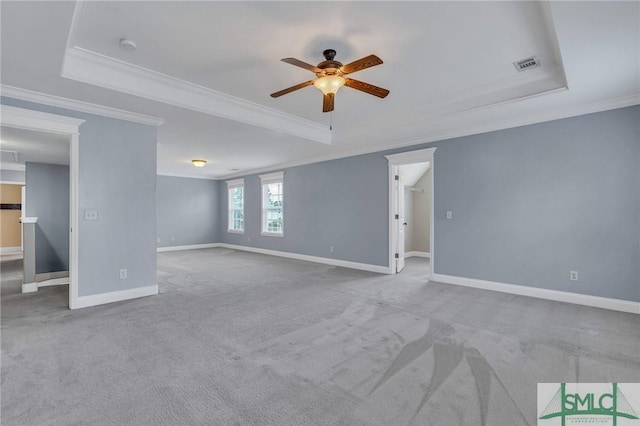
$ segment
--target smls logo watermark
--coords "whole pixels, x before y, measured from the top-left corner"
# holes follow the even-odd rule
[[[538,426],[590,425],[629,426],[640,426],[640,419],[638,415],[640,411],[640,383],[538,383]]]

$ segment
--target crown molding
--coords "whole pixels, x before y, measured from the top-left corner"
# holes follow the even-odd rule
[[[340,141],[362,138],[377,134],[384,122],[384,127],[404,128],[425,122],[425,116],[431,121],[443,118],[494,107],[567,90],[564,72],[561,66],[549,66],[544,67],[511,76],[447,95],[446,97],[430,99],[427,107],[418,107],[408,111],[402,111],[380,117],[372,117],[358,122],[350,126],[339,137]]]
[[[29,90],[6,85],[0,85],[0,95],[17,99],[76,111],[108,117],[128,121],[155,126],[159,126],[163,124],[163,119],[110,107],[95,104],[46,94]]]
[[[223,175],[216,179],[230,179],[272,171],[338,159],[361,155],[382,152],[407,147],[448,140],[456,138],[491,132],[578,116],[610,110],[640,105],[640,93],[613,99],[589,103],[545,112],[515,119],[483,125],[474,125],[447,132],[443,132],[418,138],[407,139],[387,144],[383,143],[365,148],[358,149],[296,161],[278,164],[271,166],[249,170],[238,173]]]
[[[0,105],[0,123],[4,126],[32,130],[42,131],[42,128],[46,128],[48,132],[67,135],[78,134],[78,128],[85,120],[21,108],[5,105]]]
[[[67,49],[63,63],[62,77],[175,106],[267,129],[285,133],[306,139],[330,145],[332,141],[331,129],[324,125],[229,95],[170,76],[74,46]]]
[[[25,164],[10,163],[4,162],[0,162],[0,170],[5,171],[12,171],[25,172],[26,168]]]
[[[164,177],[182,178],[191,179],[210,180],[215,181],[222,180],[219,178],[210,176],[194,175],[186,173],[157,173],[157,176]]]

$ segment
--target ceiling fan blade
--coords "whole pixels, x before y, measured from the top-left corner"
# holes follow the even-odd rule
[[[315,66],[299,60],[295,58],[285,58],[280,60],[284,62],[292,65],[297,66],[315,73],[317,73],[321,72],[321,70]]]
[[[314,80],[310,80],[310,81],[305,82],[282,90],[271,94],[270,96],[274,98],[276,98],[302,88],[309,86],[313,84]]]
[[[324,95],[323,102],[323,112],[329,112],[334,110],[334,102],[335,94],[331,93],[328,93]]]
[[[372,95],[376,96],[380,98],[384,98],[390,93],[389,90],[372,85],[367,83],[352,79],[346,77],[345,81],[345,85],[354,89],[359,90]]]
[[[375,55],[370,55],[345,65],[341,67],[341,71],[345,74],[349,74],[368,68],[378,65],[382,64],[384,62],[380,58]]]

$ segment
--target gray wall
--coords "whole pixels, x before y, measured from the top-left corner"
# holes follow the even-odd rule
[[[78,118],[86,120],[80,127],[79,160],[79,274],[78,279],[80,296],[92,295],[147,286],[156,285],[156,155],[157,131],[156,127],[2,97],[0,103],[7,105]],[[97,209],[98,221],[87,221],[83,219],[85,209]],[[119,269],[128,269],[128,279],[119,279]]]
[[[5,170],[0,170],[0,182],[14,182],[25,183],[25,171]]]
[[[222,183],[214,180],[197,179],[165,176],[158,176],[157,181],[157,246],[160,247],[215,243],[219,242],[219,201],[218,188]]]
[[[437,145],[435,165],[435,272],[445,274],[636,301],[640,301],[640,107],[627,108],[451,140]],[[580,282],[569,282],[569,270],[578,270]],[[445,220],[445,210],[453,210],[453,219]]]
[[[522,127],[285,169],[284,238],[260,237],[260,180],[252,174],[245,179],[245,199],[246,235],[226,233],[226,192],[220,191],[220,235],[223,242],[379,265],[388,264],[388,191],[386,154],[437,146],[433,172],[435,195],[435,273],[629,300],[640,302],[640,108],[638,106]],[[580,282],[569,282],[569,270],[579,270]],[[453,210],[453,219],[445,220],[445,210]]]
[[[26,216],[38,218],[35,228],[35,241],[36,273],[43,273],[69,270],[69,195],[70,183],[68,166],[27,162],[26,167]]]
[[[221,242],[337,259],[379,265],[387,265],[388,214],[387,199],[387,160],[378,153],[359,156],[285,169],[284,181],[284,238],[261,236],[261,189],[259,176],[255,175],[245,176],[245,234],[228,234],[226,217],[227,201],[226,190],[221,191],[220,201],[221,209],[220,234]],[[330,245],[335,248],[332,254],[329,249]]]

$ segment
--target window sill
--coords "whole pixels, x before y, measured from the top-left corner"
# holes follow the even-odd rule
[[[227,232],[229,233],[240,234],[244,234],[244,230],[236,230],[228,229]]]
[[[263,236],[276,237],[284,237],[283,233],[267,232],[261,232],[262,237]]]

